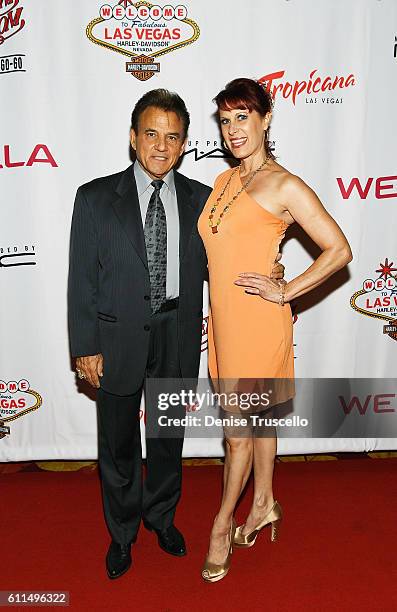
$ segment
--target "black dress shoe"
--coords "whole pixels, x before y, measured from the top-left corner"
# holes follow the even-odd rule
[[[144,520],[144,526],[150,531],[154,531],[158,538],[158,542],[160,547],[166,552],[175,556],[179,556],[180,557],[186,555],[186,547],[185,542],[183,536],[179,530],[173,525],[165,529],[161,530],[157,529],[153,527]]]
[[[117,578],[123,575],[130,567],[132,562],[131,555],[131,545],[121,545],[113,541],[112,541],[109,547],[106,558],[106,567],[108,576],[111,580]]]

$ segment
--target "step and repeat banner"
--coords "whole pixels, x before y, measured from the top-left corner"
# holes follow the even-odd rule
[[[395,102],[397,98],[397,4],[395,0],[186,0],[179,2],[75,0],[0,0],[0,285],[0,461],[66,458],[90,459],[97,457],[95,394],[78,384],[69,354],[66,300],[70,225],[76,188],[83,182],[127,168],[130,162],[129,135],[131,111],[137,99],[149,89],[164,87],[179,92],[191,112],[191,129],[180,172],[212,186],[215,176],[229,167],[228,152],[223,149],[212,99],[229,80],[243,76],[258,79],[271,90],[275,103],[270,139],[279,162],[310,185],[345,232],[355,257],[350,265],[319,289],[293,304],[296,376],[303,379],[359,379],[364,382],[357,391],[348,383],[339,396],[340,410],[356,419],[364,435],[282,438],[279,442],[279,453],[364,450],[397,448],[395,421],[397,399],[394,383],[397,349],[397,257],[396,218],[397,190]],[[295,226],[289,232],[282,250],[287,279],[293,278],[309,266],[319,251]],[[188,438],[185,443],[184,456],[216,456],[224,452],[221,439]],[[201,376],[206,376],[206,317],[203,322]]]

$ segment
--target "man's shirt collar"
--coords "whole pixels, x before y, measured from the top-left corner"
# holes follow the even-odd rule
[[[153,189],[151,185],[153,180],[146,172],[141,165],[137,159],[134,163],[134,173],[139,197],[149,189],[151,190],[150,194]],[[175,189],[174,174],[173,170],[170,170],[163,179],[166,188],[173,194],[175,194]]]

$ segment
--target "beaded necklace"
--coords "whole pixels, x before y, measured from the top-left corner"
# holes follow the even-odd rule
[[[248,186],[251,182],[255,176],[269,161],[270,157],[266,157],[260,166],[255,170],[251,176],[242,186],[238,191],[232,198],[224,207],[217,220],[215,224],[213,220],[218,206],[220,203],[232,179],[235,174],[239,170],[241,166],[236,167],[231,174],[221,193],[217,199],[216,202],[210,210],[209,219],[209,225],[212,229],[212,233],[214,234],[218,233],[218,228],[225,213],[229,210],[231,206],[243,191],[245,191]]]

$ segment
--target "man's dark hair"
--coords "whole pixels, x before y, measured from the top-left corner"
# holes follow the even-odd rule
[[[190,122],[190,115],[182,98],[177,94],[166,89],[160,88],[146,92],[137,102],[132,112],[131,119],[131,128],[138,134],[138,125],[140,115],[149,107],[154,107],[162,109],[162,110],[176,113],[183,123],[184,133],[184,138],[186,137]]]

